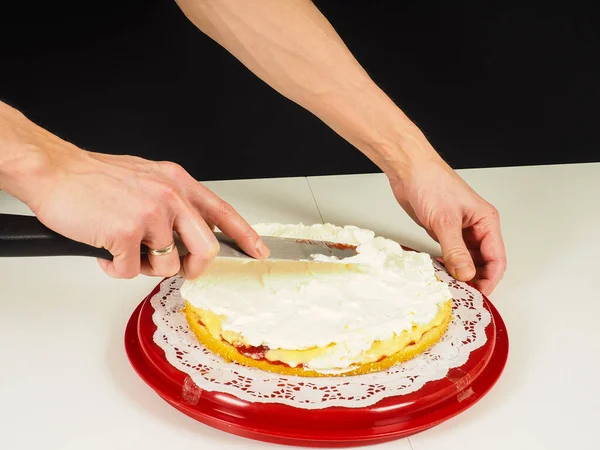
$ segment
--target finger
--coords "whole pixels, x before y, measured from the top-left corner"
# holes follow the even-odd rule
[[[175,217],[174,228],[180,237],[182,242],[188,250],[188,254],[183,258],[179,273],[186,278],[191,279],[195,278],[202,274],[210,265],[219,251],[219,244],[214,234],[197,210],[189,205]]]
[[[270,253],[269,249],[256,232],[229,203],[225,202],[209,190],[198,184],[197,189],[192,197],[193,203],[199,210],[207,221],[216,226],[224,233],[233,239],[241,249],[251,256],[260,259],[268,257]]]
[[[486,262],[481,254],[481,251],[479,247],[475,248],[470,247],[467,243],[467,247],[471,257],[474,263],[476,268],[485,267],[486,263]]]
[[[452,217],[444,217],[437,222],[433,230],[441,246],[444,263],[452,276],[459,281],[470,281],[476,274],[474,263],[462,237],[462,224],[460,220]]]
[[[483,264],[480,273],[478,286],[486,295],[492,292],[503,277],[507,266],[507,261],[505,248],[500,230],[500,224],[492,224],[489,230],[482,238],[480,246],[480,253]]]
[[[491,294],[496,287],[499,282],[502,278],[504,271],[504,263],[501,261],[492,261],[482,268],[479,274],[478,279],[475,283],[475,285],[480,291],[486,295]]]
[[[142,261],[141,268],[141,273],[150,276],[162,276],[167,277],[172,276],[178,273],[180,268],[180,259],[176,246],[171,252],[160,255],[154,255],[149,251],[147,258]],[[142,242],[150,249],[158,250],[167,248],[174,243],[172,220],[156,226],[159,229],[154,228]]]
[[[190,253],[181,259],[181,264],[180,269],[178,274],[182,277],[186,279],[193,279],[197,278],[209,269],[211,265],[215,258],[207,258],[203,255],[195,255]]]
[[[98,259],[99,265],[106,274],[114,278],[122,278],[129,279],[134,278],[139,275],[141,266],[140,257],[140,244],[132,243],[126,250],[113,255],[113,260],[110,261],[102,259]]]

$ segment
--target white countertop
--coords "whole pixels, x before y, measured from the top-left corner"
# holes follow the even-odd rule
[[[403,450],[558,449],[595,449],[600,403],[600,296],[595,268],[600,249],[600,163],[552,166],[466,170],[458,172],[481,194],[500,210],[509,261],[507,275],[490,298],[506,321],[511,347],[505,372],[490,393],[469,410],[426,432],[372,448]],[[103,274],[93,259],[68,257],[50,258],[0,258],[0,445],[0,449],[90,449],[270,449],[278,446],[240,438],[208,427],[176,411],[156,395],[133,371],[122,347],[124,327],[134,308],[160,280],[142,277],[132,280],[113,280]],[[383,174],[216,182],[204,183],[235,206],[250,222],[314,223],[323,221],[366,228],[420,250],[437,252],[437,245],[407,217],[394,200]],[[26,206],[0,192],[0,213],[28,213]]]

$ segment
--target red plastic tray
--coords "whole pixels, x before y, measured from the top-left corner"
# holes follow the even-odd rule
[[[159,285],[144,299],[131,316],[125,332],[125,346],[130,362],[140,377],[166,401],[181,412],[212,427],[247,438],[281,444],[317,447],[343,447],[373,444],[405,437],[427,429],[453,417],[473,405],[491,389],[503,371],[508,355],[508,338],[504,324],[498,312],[484,295],[484,304],[493,317],[486,330],[487,340],[485,345],[471,353],[469,359],[463,366],[451,369],[444,379],[427,383],[419,390],[407,395],[386,398],[371,406],[363,408],[330,407],[316,410],[308,410],[280,404],[251,402],[223,393],[203,391],[195,385],[189,376],[170,365],[165,358],[163,350],[152,341],[156,327],[152,320],[153,309],[149,299],[159,290]]]

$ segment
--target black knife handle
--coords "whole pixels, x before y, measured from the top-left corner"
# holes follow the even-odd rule
[[[98,248],[69,239],[51,230],[45,226],[34,216],[0,214],[0,257],[23,257],[46,256],[86,256],[110,260],[114,259],[109,251],[103,248]]]

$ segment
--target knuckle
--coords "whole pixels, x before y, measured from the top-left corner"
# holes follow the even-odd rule
[[[492,205],[488,204],[486,208],[483,210],[483,214],[479,222],[475,225],[475,229],[482,233],[486,233],[497,228],[500,221],[500,214],[498,210]]]
[[[150,203],[144,207],[141,214],[140,222],[147,224],[149,223],[154,224],[159,222],[162,216],[162,212],[160,206],[156,203]]]
[[[508,259],[504,258],[500,260],[500,266],[502,270],[502,272],[506,271],[507,267],[507,260]]]
[[[115,233],[111,233],[106,235],[103,239],[101,238],[94,242],[93,245],[96,247],[102,247],[106,249],[114,256],[115,254],[117,239]]]
[[[130,242],[133,238],[133,233],[126,232],[122,230],[118,230],[113,234],[106,239],[106,244],[103,246],[107,249],[115,256],[121,253],[126,249]]]
[[[443,212],[438,214],[435,220],[436,225],[442,228],[446,228],[455,227],[459,223],[459,219],[457,218],[455,214],[448,212]]]
[[[178,178],[182,176],[187,175],[187,171],[180,165],[176,163],[169,161],[164,161],[159,163],[162,171],[170,178]]]
[[[220,246],[218,242],[218,241],[215,240],[213,245],[209,246],[205,253],[204,254],[205,260],[209,261],[215,258],[218,254],[220,250]]]
[[[250,227],[248,227],[249,229],[243,233],[240,240],[241,240],[245,242],[250,245],[256,245],[260,239],[259,235]]]
[[[466,257],[470,258],[470,254],[468,252],[465,248],[457,247],[453,247],[446,250],[445,257],[446,258],[450,260],[455,260],[462,259]]]
[[[499,219],[500,215],[499,210],[494,206],[490,204],[489,203],[488,210],[488,215],[492,217],[492,218]]]
[[[134,266],[134,265],[130,264],[115,268],[114,272],[114,276],[117,278],[126,279],[132,279],[136,277],[139,273],[139,269]]]
[[[230,218],[235,215],[235,211],[233,207],[227,202],[223,200],[222,199],[219,203],[217,211],[218,217],[222,220],[226,220]]]
[[[124,243],[129,246],[137,237],[139,232],[140,226],[138,225],[138,221],[128,221],[120,227],[117,240],[120,242]]]
[[[179,198],[179,192],[178,190],[175,186],[167,184],[161,187],[160,194],[161,199],[166,202],[172,202]]]
[[[105,241],[104,247],[108,250],[115,256],[121,254],[131,248],[134,243],[138,243],[140,241],[139,236],[138,227],[132,222],[122,226],[110,234],[109,234]]]

